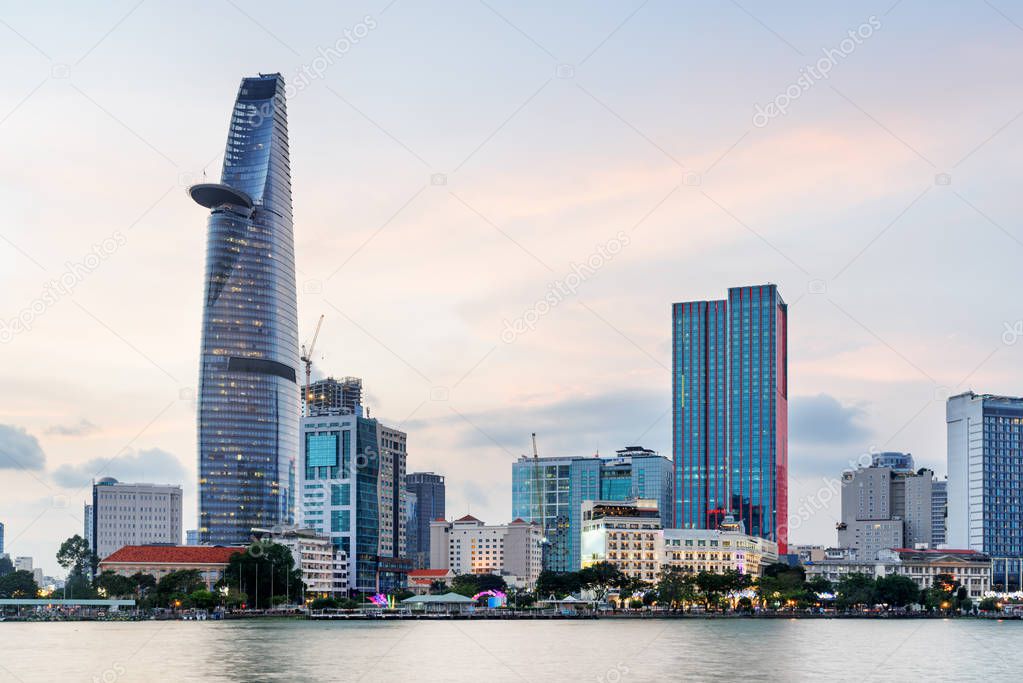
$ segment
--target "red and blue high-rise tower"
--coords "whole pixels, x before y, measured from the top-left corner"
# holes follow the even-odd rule
[[[787,307],[774,284],[729,288],[727,300],[696,301],[673,304],[673,453],[675,465],[675,525],[682,528],[717,528],[727,514],[742,521],[748,533],[775,541],[784,553],[787,543]]]

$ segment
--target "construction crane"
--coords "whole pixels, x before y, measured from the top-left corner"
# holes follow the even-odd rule
[[[309,408],[311,377],[312,358],[315,345],[325,315],[321,314],[318,321],[311,341],[308,348],[303,344],[301,348],[301,360],[305,365],[305,390],[304,413],[305,417],[309,415]]]

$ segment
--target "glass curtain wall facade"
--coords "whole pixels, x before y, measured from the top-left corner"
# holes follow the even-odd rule
[[[189,189],[194,200],[211,210],[208,225],[198,416],[199,501],[199,535],[201,543],[229,545],[248,542],[251,528],[293,523],[296,459],[298,454],[299,400],[296,295],[287,118],[283,79],[278,73],[243,79],[234,105],[220,184],[201,184]]]
[[[535,458],[524,456],[513,464],[513,502],[512,517],[540,524],[544,533],[543,550],[543,569],[560,572],[578,571],[581,565],[582,503],[595,500],[622,501],[639,497],[656,500],[667,509],[671,508],[673,471],[671,461],[646,449],[630,448],[618,452],[626,455],[611,457],[595,457]]]
[[[786,551],[787,487],[787,307],[774,285],[729,288],[727,300],[689,302],[673,304],[673,452],[676,470],[675,493],[675,523],[677,527],[716,529],[728,513],[744,523],[747,533],[777,542],[781,553]]]
[[[729,506],[729,478],[727,436],[728,417],[727,406],[727,302],[723,300],[679,303],[673,304],[673,457],[676,469],[675,496],[675,526],[682,528],[716,528]]]
[[[329,538],[337,550],[344,552],[349,559],[349,587],[362,592],[375,592],[380,589],[378,583],[380,531],[378,421],[351,415],[308,416],[302,420],[303,449],[301,458],[300,509],[300,524]],[[394,585],[401,583],[394,578]],[[381,581],[388,582],[386,575]]]
[[[416,568],[429,568],[430,546],[430,523],[435,520],[446,519],[445,501],[446,495],[444,476],[429,472],[416,472],[406,475],[406,483],[408,491],[416,496],[415,522],[408,529],[409,545],[415,549],[414,554],[410,554]]]
[[[1023,558],[1023,398],[991,395],[980,395],[968,392],[948,399],[946,410],[948,437],[948,465],[946,543],[951,548],[977,550],[998,559],[993,565],[993,585],[1017,585],[1022,581],[1017,573],[1006,575],[1008,568],[1018,567],[1019,563],[1001,562],[1002,558]]]

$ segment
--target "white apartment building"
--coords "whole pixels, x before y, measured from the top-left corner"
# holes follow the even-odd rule
[[[652,582],[656,580],[660,567],[659,548],[663,534],[657,499],[634,499],[627,501],[583,501],[582,506],[581,549],[581,567],[585,568],[594,564],[608,562],[630,577]]]
[[[102,560],[123,547],[160,544],[180,545],[182,540],[182,488],[178,485],[165,485],[142,483],[121,483],[109,476],[93,483],[92,520],[92,536],[93,550]]]
[[[334,546],[329,538],[318,534],[315,530],[292,527],[276,527],[272,529],[252,529],[254,539],[269,541],[287,547],[290,551],[297,567],[302,571],[302,578],[307,594],[314,594],[327,597],[347,594],[348,584],[348,562],[346,554]]]
[[[688,572],[697,573],[702,571],[721,573],[731,570],[754,577],[760,576],[765,566],[778,561],[778,547],[776,542],[746,534],[741,528],[723,529],[664,529],[659,546],[659,564],[681,568]]]
[[[438,520],[431,522],[430,557],[430,570],[450,570],[455,574],[493,574],[502,576],[509,585],[529,589],[533,587],[542,569],[542,532],[539,525],[518,519],[506,525],[488,525],[469,514],[452,522]]]

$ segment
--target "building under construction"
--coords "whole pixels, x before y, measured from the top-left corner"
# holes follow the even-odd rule
[[[333,414],[354,414],[357,406],[362,404],[362,379],[354,377],[337,378],[330,377],[311,383],[308,387],[306,393],[306,414],[311,416]]]

